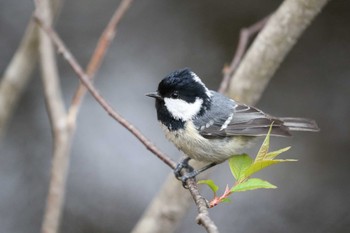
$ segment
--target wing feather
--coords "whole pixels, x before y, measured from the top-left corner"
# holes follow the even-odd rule
[[[195,123],[197,124],[200,134],[204,137],[209,138],[213,138],[233,136],[261,136],[266,135],[272,122],[273,124],[271,134],[277,136],[291,136],[288,127],[284,125],[284,122],[278,118],[266,114],[257,108],[235,102],[227,98],[223,104],[222,98],[218,98],[213,94],[213,106],[221,106],[211,110],[210,116],[197,119]],[[204,122],[209,122],[210,120],[211,124],[207,124]],[[215,101],[220,101],[219,103],[215,103]]]

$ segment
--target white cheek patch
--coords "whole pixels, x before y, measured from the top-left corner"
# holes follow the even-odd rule
[[[186,121],[191,119],[198,114],[201,108],[203,101],[201,98],[196,98],[195,102],[193,103],[189,103],[185,101],[180,99],[164,98],[165,105],[168,110],[175,119],[180,120]]]

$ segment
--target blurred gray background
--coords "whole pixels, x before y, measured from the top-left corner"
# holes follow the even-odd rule
[[[277,72],[258,105],[262,110],[278,116],[302,116],[316,119],[322,130],[319,134],[297,133],[291,138],[273,138],[272,149],[292,145],[292,149],[284,154],[282,158],[296,158],[299,162],[273,166],[258,175],[278,186],[278,190],[262,190],[236,194],[232,198],[232,203],[219,206],[211,210],[211,215],[222,231],[239,233],[248,232],[350,232],[350,165],[350,29],[350,0],[333,0],[316,19],[300,40]],[[97,76],[96,86],[108,101],[158,146],[177,160],[179,153],[164,137],[157,123],[153,101],[145,97],[144,93],[155,90],[158,83],[167,73],[182,67],[192,67],[211,89],[217,89],[222,76],[221,72],[223,65],[230,62],[237,43],[240,27],[248,26],[275,10],[281,2],[276,0],[227,0],[223,1],[195,0],[158,0],[140,1],[136,0],[119,27],[117,36]],[[67,194],[60,232],[88,233],[93,232],[129,232],[159,189],[170,170],[124,129],[111,119],[88,94],[83,105],[78,121],[78,126],[74,141],[67,185]],[[39,233],[48,185],[52,142],[44,102],[40,77],[36,71],[9,125],[7,135],[0,144],[0,233]],[[86,65],[99,36],[120,1],[108,0],[66,0],[57,24],[57,30],[82,65]],[[19,43],[33,9],[33,2],[22,0],[0,0],[0,70],[2,74]],[[75,75],[63,59],[59,58],[59,67],[65,100],[68,105],[78,81]],[[203,232],[202,228],[195,224],[196,209],[193,203],[191,209],[176,232]],[[222,188],[233,180],[226,162],[212,170],[212,177]],[[254,147],[247,151],[253,155],[258,147]],[[205,189],[204,194],[211,199],[211,193]]]

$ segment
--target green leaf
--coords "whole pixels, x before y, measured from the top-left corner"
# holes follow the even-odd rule
[[[267,156],[266,154],[265,159],[273,159],[278,156],[278,155],[287,151],[291,148],[290,146],[288,147],[286,147],[279,150],[267,153]]]
[[[263,142],[262,146],[261,146],[255,159],[255,163],[256,162],[264,160],[265,157],[268,152],[270,141],[270,135],[272,128],[273,122],[270,126],[269,130]]]
[[[208,185],[210,189],[214,192],[214,195],[216,195],[217,190],[218,192],[219,187],[215,184],[213,180],[201,180],[196,183],[200,184],[204,184]]]
[[[245,170],[244,175],[246,177],[248,177],[261,170],[266,167],[283,162],[293,162],[297,160],[291,159],[280,159],[278,160],[264,160],[253,163],[249,168]]]
[[[229,166],[231,171],[233,175],[237,181],[244,179],[245,177],[244,175],[246,170],[250,167],[253,162],[253,159],[246,154],[239,154],[241,155],[236,155],[230,158],[229,161]]]
[[[245,191],[258,189],[263,188],[267,188],[265,189],[272,188],[277,188],[277,187],[266,181],[256,178],[252,178],[242,183],[237,184],[236,186],[232,187],[231,191],[234,192],[241,192]]]
[[[225,203],[230,202],[231,202],[231,199],[227,198],[223,198],[219,201],[222,202],[227,202]]]

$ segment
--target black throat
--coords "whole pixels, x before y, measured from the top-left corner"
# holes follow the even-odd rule
[[[174,131],[179,130],[184,128],[185,122],[181,120],[174,119],[171,114],[167,109],[163,100],[157,99],[156,102],[157,117],[160,122],[167,127],[170,131]]]

